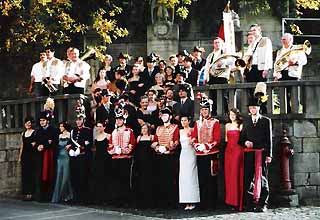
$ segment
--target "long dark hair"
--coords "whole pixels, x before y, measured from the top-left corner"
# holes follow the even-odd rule
[[[236,121],[238,125],[238,129],[243,122],[243,120],[239,110],[236,108],[231,108],[228,113],[228,117],[227,118],[226,123],[231,123],[230,116],[230,112],[233,112],[236,116]]]
[[[59,127],[60,125],[64,125],[63,126],[66,130],[66,131],[70,132],[71,130],[71,126],[67,121],[63,121],[59,123]]]

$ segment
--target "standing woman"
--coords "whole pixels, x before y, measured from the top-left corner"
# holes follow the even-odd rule
[[[179,187],[179,202],[185,205],[185,210],[193,210],[196,206],[195,204],[200,202],[200,197],[198,177],[197,160],[194,148],[191,144],[191,138],[192,128],[189,127],[190,121],[188,116],[181,116],[181,124],[183,128],[180,131],[180,135],[181,151],[180,156]]]
[[[70,131],[69,133],[70,128],[69,124],[66,122],[60,122],[59,125],[60,134],[59,137],[59,142],[57,151],[56,166],[56,177],[54,190],[53,195],[51,201],[53,203],[65,202],[69,201],[73,199],[73,194],[71,184],[70,170],[69,161],[69,156],[68,151],[71,147]]]
[[[109,190],[110,174],[106,171],[111,170],[111,162],[112,158],[110,154],[106,150],[109,145],[110,134],[105,133],[105,123],[97,121],[96,126],[96,137],[95,137],[93,150],[95,151],[94,167],[93,171],[94,178],[93,197],[94,202],[99,204],[107,201],[107,198],[109,194]]]
[[[21,162],[21,166],[22,188],[22,192],[24,197],[23,200],[29,201],[32,199],[32,195],[34,192],[35,178],[34,171],[35,161],[34,163],[34,158],[36,150],[34,147],[35,145],[35,131],[32,126],[33,122],[34,122],[32,118],[31,117],[27,117],[24,121],[24,126],[26,130],[22,133],[22,142],[20,148],[18,161]]]
[[[242,121],[239,110],[233,107],[228,114],[229,118],[228,122],[225,126],[225,140],[227,144],[225,152],[225,160],[224,164],[225,172],[225,203],[231,206],[233,210],[238,210],[242,211],[241,202],[240,204],[241,198],[242,187],[240,183],[240,166],[243,161],[243,157],[242,148],[238,144],[239,139],[242,128]]]
[[[153,206],[152,202],[153,196],[153,151],[151,145],[154,140],[154,135],[151,135],[151,130],[150,124],[146,123],[141,126],[141,133],[137,139],[137,145],[136,150],[134,156],[135,162],[134,167],[135,165],[136,177],[135,183],[136,187],[135,191],[136,193],[136,203],[139,208],[149,208]]]

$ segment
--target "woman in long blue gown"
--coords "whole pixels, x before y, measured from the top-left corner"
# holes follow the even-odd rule
[[[71,185],[70,172],[69,160],[68,149],[71,147],[70,142],[71,141],[70,136],[70,132],[67,130],[69,126],[66,122],[63,122],[59,124],[59,128],[61,132],[59,136],[59,143],[57,152],[56,177],[55,185],[53,194],[51,202],[56,203],[69,201],[73,199],[73,194]]]

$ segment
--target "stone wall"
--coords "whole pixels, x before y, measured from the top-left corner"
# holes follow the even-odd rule
[[[0,194],[14,194],[20,191],[21,180],[20,175],[21,177],[20,165],[17,161],[18,156],[19,152],[19,147],[21,140],[21,132],[16,132],[14,133],[1,133],[0,136]]]
[[[272,199],[272,195],[279,194],[281,187],[280,154],[279,156],[280,147],[279,143],[281,138],[283,128],[288,129],[288,135],[295,153],[291,160],[290,170],[292,183],[298,194],[300,200],[319,198],[320,194],[320,118],[314,119],[303,119],[299,120],[279,119],[273,119],[273,161],[269,170],[269,176],[271,191],[271,202],[277,202]],[[0,194],[7,193],[16,193],[20,191],[20,184],[21,180],[20,175],[20,166],[17,161],[19,145],[20,143],[20,135],[19,131],[14,133],[0,134]],[[223,202],[224,198],[223,187],[219,186],[220,202]],[[223,186],[223,170],[221,170],[219,184]],[[224,139],[224,134],[222,138]]]

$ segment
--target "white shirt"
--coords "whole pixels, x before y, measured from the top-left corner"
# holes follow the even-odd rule
[[[89,74],[90,66],[90,65],[84,61],[83,61],[79,59],[75,62],[70,61],[66,63],[65,70],[65,75],[70,76],[79,76],[83,79],[79,82],[75,82],[74,85],[76,87],[81,88],[85,88],[86,82],[90,77],[90,72]]]
[[[269,38],[260,36],[254,42],[250,44],[246,53],[246,55],[252,55],[252,65],[256,65],[258,66],[258,70],[267,70],[272,69],[273,65],[272,58],[273,58],[272,51],[272,43],[270,39]]]
[[[60,84],[62,76],[63,76],[64,70],[64,66],[62,61],[61,60],[54,57],[52,59],[45,61],[43,67],[44,65],[44,74],[46,77],[50,77],[50,80],[51,78],[53,84]]]
[[[218,68],[217,67],[216,65],[212,65],[212,64],[217,58],[223,54],[221,49],[218,51],[214,51],[209,54],[206,60],[206,63],[204,71],[207,80],[209,80],[210,70],[211,69],[226,69],[222,74],[218,76],[224,78],[229,79],[230,75],[231,66],[234,64],[235,60],[236,59],[232,58],[221,59],[221,66]]]
[[[32,66],[31,75],[32,76],[35,78],[34,82],[42,82],[42,79],[44,75],[43,74],[44,72],[43,67],[43,63],[41,62],[37,62],[39,63],[36,63]]]
[[[297,65],[290,66],[285,68],[284,70],[288,70],[288,75],[291,77],[295,77],[299,79],[301,79],[302,72],[302,68],[307,62],[307,58],[305,53],[303,52],[299,53],[290,54],[289,59],[294,59],[298,61]],[[282,47],[277,53],[277,56],[274,65],[276,65],[276,62],[287,52],[295,48],[295,45],[293,45],[287,48]],[[276,77],[281,74],[280,73],[274,72],[274,76]],[[282,77],[281,75],[280,78]]]

